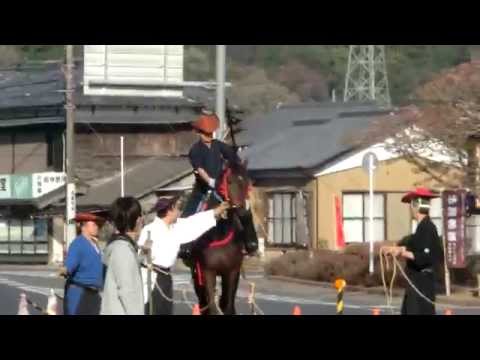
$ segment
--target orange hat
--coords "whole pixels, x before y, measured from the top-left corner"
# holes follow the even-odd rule
[[[219,128],[220,122],[218,118],[215,114],[207,115],[203,114],[194,122],[193,122],[192,126],[196,129],[209,134],[213,133]]]
[[[434,193],[430,190],[426,188],[418,188],[414,191],[412,191],[408,193],[402,198],[402,202],[405,203],[409,203],[413,200],[419,199],[429,199],[438,198],[439,196],[440,195]]]
[[[102,225],[105,221],[105,219],[99,216],[89,213],[77,213],[76,217],[75,218],[75,222],[79,223],[88,222],[94,222],[100,225],[101,223]]]

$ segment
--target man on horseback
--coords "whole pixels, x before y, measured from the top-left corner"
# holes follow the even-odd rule
[[[195,174],[196,180],[193,191],[187,204],[184,211],[183,216],[187,217],[200,211],[205,203],[207,203],[211,196],[219,198],[217,191],[218,182],[224,170],[225,162],[227,162],[227,166],[241,166],[241,162],[235,150],[229,145],[219,140],[213,139],[213,133],[218,129],[220,124],[218,117],[214,114],[203,114],[191,125],[200,136],[200,140],[191,147],[189,154],[189,158]],[[245,250],[249,255],[253,255],[258,249],[258,243],[251,212],[246,210],[239,218],[245,234]]]

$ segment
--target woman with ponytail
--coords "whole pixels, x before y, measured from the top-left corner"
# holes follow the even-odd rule
[[[133,197],[116,199],[111,208],[111,218],[114,224],[116,231],[105,249],[103,262],[106,268],[104,290],[102,298],[101,315],[144,315],[144,305],[143,286],[140,268],[140,260],[138,257],[138,250],[137,241],[143,225],[142,210],[138,201]]]

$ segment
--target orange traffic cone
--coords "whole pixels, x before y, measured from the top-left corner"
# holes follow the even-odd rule
[[[192,313],[192,315],[197,316],[201,315],[200,308],[198,304],[194,305]]]
[[[47,307],[46,312],[47,310],[47,315],[57,315],[57,310],[58,306],[57,302],[57,298],[55,294],[53,289],[51,289],[49,299],[48,297]]]
[[[22,293],[20,296],[19,306],[17,315],[30,315],[29,311],[28,310],[28,305],[27,301],[26,294]]]
[[[302,312],[300,307],[299,306],[295,306],[293,310],[293,314],[291,315],[295,316],[299,316],[302,315]]]
[[[450,309],[446,309],[445,311],[445,315],[447,316],[451,316],[453,315],[453,311]]]
[[[381,315],[381,310],[379,308],[375,308],[373,309],[372,310],[372,315],[377,316]]]

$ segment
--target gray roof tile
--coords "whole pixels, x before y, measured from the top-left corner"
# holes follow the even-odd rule
[[[125,184],[126,194],[137,197],[141,197],[158,188],[167,185],[177,179],[191,172],[191,166],[187,158],[183,157],[162,157],[160,158],[151,158],[138,163],[126,169]],[[78,198],[76,203],[80,207],[107,207],[111,205],[116,198],[120,196],[121,181],[119,172],[109,179],[105,179],[100,185],[93,186],[88,190],[86,195]]]
[[[244,151],[242,156],[248,158],[249,170],[253,172],[258,171],[294,169],[314,169],[331,160],[353,149],[353,145],[347,141],[348,136],[367,127],[376,116],[387,113],[388,109],[381,109],[371,104],[350,104],[328,103],[315,106],[309,105],[305,107],[300,106],[281,108],[264,116],[254,117],[245,121],[246,132],[241,133],[238,143],[249,145],[248,149]]]

